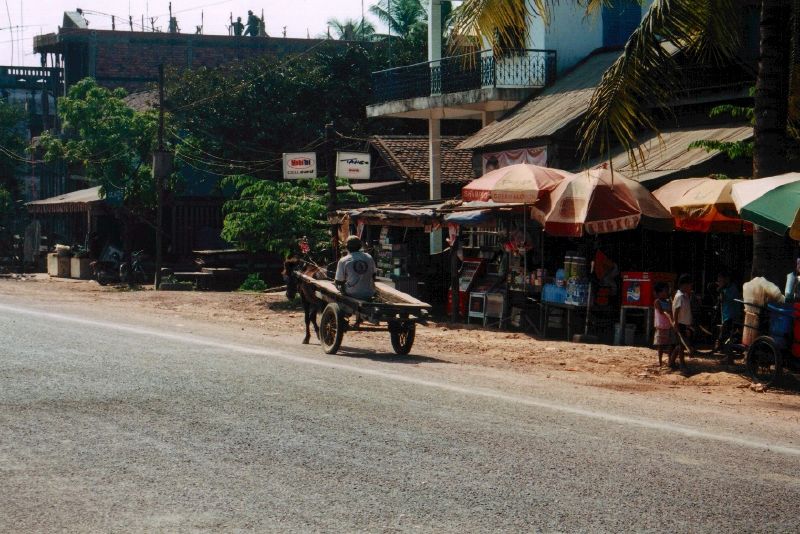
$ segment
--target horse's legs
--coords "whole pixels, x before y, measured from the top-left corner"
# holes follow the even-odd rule
[[[316,335],[318,339],[320,335],[319,328],[317,321],[317,313],[319,309],[319,304],[314,304],[316,305],[311,306],[311,312],[310,319]]]
[[[303,338],[302,344],[309,344],[310,338],[310,327],[309,327],[311,320],[311,304],[301,292],[301,298],[304,311],[305,329],[306,330],[304,340]],[[316,320],[314,317],[314,325],[316,331],[317,329]]]

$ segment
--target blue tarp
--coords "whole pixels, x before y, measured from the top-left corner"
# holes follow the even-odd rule
[[[470,211],[456,212],[444,215],[444,223],[463,225],[475,225],[495,219],[491,210],[472,210]]]

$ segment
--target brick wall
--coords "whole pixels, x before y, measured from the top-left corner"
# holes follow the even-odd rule
[[[158,33],[110,31],[73,31],[63,36],[63,43],[79,43],[87,46],[73,47],[82,57],[71,54],[66,55],[65,62],[80,65],[83,76],[94,75],[100,84],[109,87],[123,87],[130,91],[143,89],[157,77],[157,65],[162,62],[167,66],[181,68],[205,66],[216,67],[237,60],[241,61],[264,55],[280,57],[303,52],[321,43],[319,39],[236,37],[212,35],[172,34]],[[327,41],[335,46],[348,46],[346,41]]]

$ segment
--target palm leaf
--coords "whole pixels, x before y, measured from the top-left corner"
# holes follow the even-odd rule
[[[469,43],[474,44],[482,40],[487,41],[493,51],[500,56],[508,48],[524,48],[527,35],[527,21],[533,16],[541,17],[547,26],[551,23],[553,9],[561,2],[557,0],[465,0],[462,4],[453,10],[452,34],[454,43]],[[598,13],[602,5],[612,5],[616,0],[571,0],[577,5],[583,8],[587,16]]]
[[[700,62],[713,62],[732,57],[738,49],[739,42],[738,27],[739,9],[736,0],[655,0],[641,23],[630,37],[621,56],[605,73],[593,96],[579,132],[580,144],[584,159],[588,159],[595,149],[604,155],[610,149],[612,136],[627,153],[634,169],[644,161],[643,154],[636,144],[637,134],[644,129],[658,132],[653,113],[654,107],[666,110],[680,86],[678,63],[664,45],[669,42],[693,60]]]

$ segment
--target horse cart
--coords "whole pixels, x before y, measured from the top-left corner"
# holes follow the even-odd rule
[[[342,294],[332,281],[316,279],[304,273],[294,272],[300,281],[313,287],[315,296],[325,304],[320,317],[319,326],[319,338],[325,354],[334,354],[339,350],[345,331],[384,331],[388,330],[394,352],[399,355],[407,355],[411,350],[414,342],[417,323],[425,324],[431,307],[430,305],[380,282],[376,282],[376,296],[370,300],[361,300]],[[367,323],[371,326],[362,326]]]

